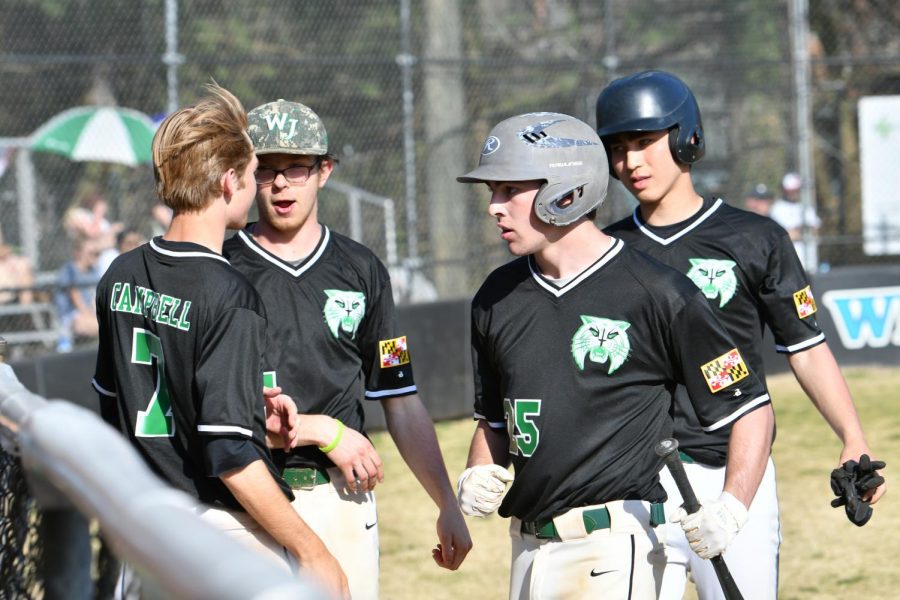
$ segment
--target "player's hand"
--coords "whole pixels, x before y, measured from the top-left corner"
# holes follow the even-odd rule
[[[514,477],[508,470],[496,464],[484,464],[468,468],[460,475],[457,486],[459,506],[463,513],[469,516],[483,517],[494,512],[499,508],[507,489],[506,484],[512,482]]]
[[[304,575],[312,578],[320,584],[330,597],[345,600],[351,599],[347,577],[336,559],[323,547],[323,551],[311,555],[305,555],[300,561],[300,572]]]
[[[866,444],[851,446],[844,446],[840,458],[839,467],[851,460],[859,465],[861,457],[864,454],[870,457],[875,456]],[[886,483],[882,480],[879,486],[864,491],[860,496],[860,498],[871,505],[876,503],[886,492]],[[883,471],[879,469],[874,472],[883,479]]]
[[[373,490],[377,484],[383,482],[384,476],[381,458],[369,440],[359,432],[349,427],[345,427],[343,434],[337,446],[327,454],[328,458],[341,470],[347,482],[348,488],[354,492],[364,492]]]
[[[722,554],[749,518],[747,508],[736,498],[728,492],[722,492],[719,499],[702,503],[700,510],[692,514],[688,514],[683,508],[679,508],[669,521],[680,523],[685,533],[691,547],[701,558],[708,559]]]
[[[266,410],[266,433],[267,445],[272,448],[282,448],[287,452],[294,446],[299,432],[299,422],[296,405],[290,396],[281,393],[282,389],[277,387],[263,387]]]
[[[437,565],[448,570],[457,570],[471,549],[473,545],[466,523],[455,502],[441,511],[437,523],[437,530],[439,542],[432,552],[432,556]]]

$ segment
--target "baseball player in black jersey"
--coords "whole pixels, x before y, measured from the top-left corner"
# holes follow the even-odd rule
[[[256,159],[247,132],[247,117],[239,101],[224,89],[211,84],[211,96],[172,114],[162,123],[152,142],[158,197],[175,212],[167,233],[115,259],[98,285],[97,312],[100,330],[98,355],[93,384],[99,394],[104,418],[128,437],[151,467],[170,484],[198,499],[197,514],[292,569],[296,560],[338,597],[348,597],[346,578],[334,557],[290,506],[293,494],[276,469],[267,446],[275,433],[286,433],[290,439],[276,441],[289,447],[299,432],[295,426],[296,406],[274,387],[263,400],[263,352],[267,322],[263,303],[253,287],[221,254],[226,228],[242,228],[255,194]]]
[[[430,418],[419,398],[413,375],[409,341],[396,322],[390,278],[385,267],[371,250],[318,222],[317,193],[326,183],[335,165],[324,126],[316,113],[303,104],[281,100],[254,108],[249,114],[249,132],[260,162],[256,174],[259,221],[248,226],[225,244],[225,254],[259,291],[271,321],[278,325],[269,329],[267,352],[271,370],[266,375],[295,399],[301,414],[301,445],[286,455],[276,456],[295,495],[294,508],[323,540],[347,572],[353,599],[378,598],[379,557],[377,519],[373,487],[384,478],[380,458],[366,437],[362,400],[381,401],[390,433],[408,465],[440,509],[437,527],[440,544],[432,556],[440,566],[456,570],[472,546],[467,527],[458,507]]]
[[[682,81],[666,72],[650,71],[618,79],[601,92],[597,102],[598,132],[606,146],[612,172],[640,202],[633,215],[607,228],[606,232],[645,252],[685,274],[699,288],[736,343],[751,370],[763,377],[762,338],[765,325],[773,331],[778,351],[786,354],[799,383],[842,441],[841,462],[871,454],[845,382],[816,321],[816,303],[807,278],[786,232],[770,219],[728,205],[721,198],[704,198],[695,193],[689,166],[703,156],[704,141],[699,109],[692,93]],[[776,598],[780,533],[774,469],[770,458],[763,481],[749,509],[749,521],[723,556],[744,597],[757,599]],[[717,497],[721,491],[728,452],[728,427],[708,432],[689,400],[690,390],[680,386],[676,392],[675,431],[685,468],[699,499]],[[688,570],[696,583],[701,600],[724,597],[710,565],[689,551],[687,541],[677,526],[670,526],[667,536],[668,560],[661,599],[682,598]],[[662,479],[669,497],[666,509],[677,507],[682,502],[674,483],[666,472]],[[873,503],[884,493],[883,485],[868,495]]]
[[[492,272],[472,301],[472,346],[475,381],[475,416],[478,421],[465,470],[458,481],[459,503],[467,515],[480,516],[496,511],[511,519],[512,557],[510,598],[657,598],[665,560],[660,529],[666,495],[659,482],[660,460],[653,451],[657,442],[672,433],[672,391],[678,382],[686,386],[703,429],[714,431],[731,426],[731,449],[725,495],[702,508],[693,524],[696,544],[705,551],[721,551],[744,523],[743,506],[752,500],[769,451],[773,420],[766,392],[706,303],[701,293],[682,275],[599,231],[592,219],[606,194],[608,167],[602,143],[590,125],[559,113],[531,113],[507,119],[493,128],[483,147],[478,168],[457,179],[464,183],[486,183],[492,194],[488,210],[515,260]],[[514,464],[515,477],[504,467]]]

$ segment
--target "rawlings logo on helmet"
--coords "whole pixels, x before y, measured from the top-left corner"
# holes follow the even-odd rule
[[[493,136],[489,136],[485,142],[482,151],[483,156],[489,155],[493,153],[499,149],[500,145],[500,141],[497,137]]]

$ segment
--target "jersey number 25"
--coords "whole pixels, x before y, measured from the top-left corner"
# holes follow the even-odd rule
[[[504,403],[510,454],[519,454],[525,457],[530,457],[537,448],[539,441],[539,430],[533,419],[540,414],[541,406],[541,399],[510,399],[506,398]]]

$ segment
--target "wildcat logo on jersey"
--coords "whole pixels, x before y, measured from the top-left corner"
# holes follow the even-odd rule
[[[737,279],[734,273],[735,262],[730,260],[716,259],[690,258],[691,268],[686,274],[698,287],[709,300],[719,297],[719,308],[723,307],[734,297],[738,284]]]
[[[355,336],[356,332],[365,313],[365,296],[362,292],[326,289],[324,293],[328,296],[323,311],[324,317],[330,331],[335,338],[339,338],[339,330],[349,334],[352,340]]]
[[[810,286],[806,286],[806,287],[794,293],[793,297],[798,316],[803,319],[817,312],[817,306],[812,292]]]
[[[379,341],[381,368],[386,368],[398,366],[410,363],[406,335],[389,340],[385,340]]]
[[[585,369],[585,357],[599,364],[609,362],[608,374],[612,374],[627,360],[630,350],[630,343],[626,330],[630,327],[630,323],[606,318],[581,315],[582,324],[573,337],[571,343],[571,353],[580,371]]]
[[[713,393],[717,392],[743,379],[749,375],[749,371],[743,359],[738,350],[735,348],[701,367],[701,371],[710,389]]]

